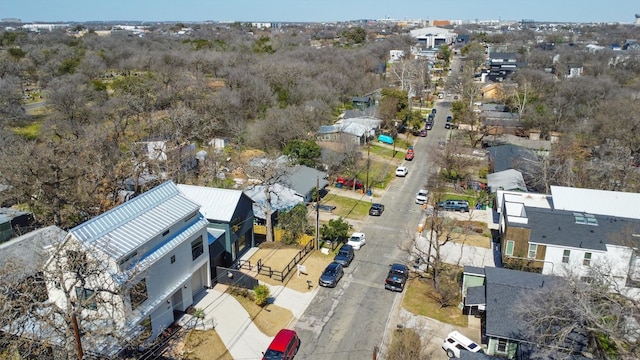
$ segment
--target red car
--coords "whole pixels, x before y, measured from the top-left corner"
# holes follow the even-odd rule
[[[349,179],[342,177],[338,177],[336,180],[336,186],[340,187],[344,187],[349,189],[353,189],[354,187],[354,180],[355,182],[355,189],[363,189],[364,187],[364,183],[360,181],[358,181],[353,178]]]
[[[412,160],[413,160],[415,154],[413,149],[408,149],[406,153],[405,154],[405,160],[411,161]]]
[[[273,339],[266,352],[263,353],[263,360],[292,360],[300,347],[300,340],[295,331],[287,329],[281,329]]]

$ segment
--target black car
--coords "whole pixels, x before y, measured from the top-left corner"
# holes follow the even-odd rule
[[[428,121],[427,123],[426,121],[425,128],[427,130],[432,130],[433,124],[433,122],[432,121]]]
[[[385,289],[402,292],[405,285],[408,279],[409,271],[406,265],[395,263],[397,264],[392,264],[385,280]]]
[[[432,114],[436,114],[437,112],[436,108],[433,108],[431,112]]]
[[[345,244],[341,246],[334,258],[334,262],[340,263],[344,267],[348,267],[352,261],[354,257],[354,250],[352,246],[347,244]]]
[[[451,122],[452,120],[452,116],[447,116],[446,118],[446,122]]]
[[[445,125],[445,129],[451,129],[451,124],[450,122],[446,122]]]
[[[373,203],[375,204],[372,204],[369,210],[369,215],[374,216],[379,216],[383,213],[384,209],[384,205],[377,203]]]
[[[325,287],[335,287],[344,274],[343,267],[340,263],[334,261],[327,266],[321,275],[319,279],[319,285]]]

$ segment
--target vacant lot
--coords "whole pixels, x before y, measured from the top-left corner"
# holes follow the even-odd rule
[[[284,283],[264,275],[257,276],[258,280],[273,285],[282,285],[297,291],[306,292],[313,290],[307,285],[307,280],[311,281],[314,288],[317,284],[318,279],[324,268],[333,260],[333,255],[325,255],[317,251],[313,251],[305,257],[300,264],[306,268],[306,273],[299,276],[294,266],[294,270],[286,277]],[[251,264],[256,264],[259,259],[264,265],[270,267],[274,270],[281,271],[285,269],[300,249],[297,247],[286,246],[276,243],[272,245],[263,243],[260,248],[250,259]]]

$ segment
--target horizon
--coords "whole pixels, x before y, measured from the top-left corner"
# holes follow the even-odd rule
[[[239,0],[219,3],[209,0],[138,0],[134,1],[114,0],[107,2],[77,2],[70,0],[33,0],[29,2],[8,2],[0,12],[0,19],[20,19],[23,23],[154,22],[185,22],[189,23],[218,22],[330,23],[363,20],[384,20],[397,21],[423,19],[428,21],[443,20],[470,22],[477,21],[502,21],[506,22],[528,20],[541,23],[610,23],[633,24],[640,8],[627,0],[612,0],[605,2],[590,0],[565,0],[561,2],[545,0],[499,9],[488,7],[473,0],[459,0],[454,3],[443,4],[418,0],[404,0],[391,4],[382,0],[352,0],[347,3],[337,0],[325,0],[321,2],[310,0]]]

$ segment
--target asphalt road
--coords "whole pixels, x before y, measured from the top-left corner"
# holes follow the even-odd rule
[[[426,184],[428,172],[435,171],[433,163],[434,153],[438,151],[438,141],[447,139],[448,131],[444,127],[446,117],[449,113],[447,98],[435,104],[437,110],[433,130],[424,138],[419,138],[414,146],[416,155],[414,160],[403,162],[410,169],[407,177],[394,179],[380,201],[385,205],[385,210],[381,217],[369,217],[363,222],[362,231],[367,235],[367,244],[358,251],[350,267],[346,268],[345,275],[336,288],[321,288],[307,310],[294,327],[301,339],[301,346],[295,359],[332,359],[372,359],[374,347],[382,347],[384,334],[393,304],[400,299],[400,295],[384,289],[384,280],[390,264],[395,262],[406,263],[408,255],[399,249],[398,242],[403,241],[411,234],[415,234],[422,215],[422,206],[415,204],[415,193]]]

